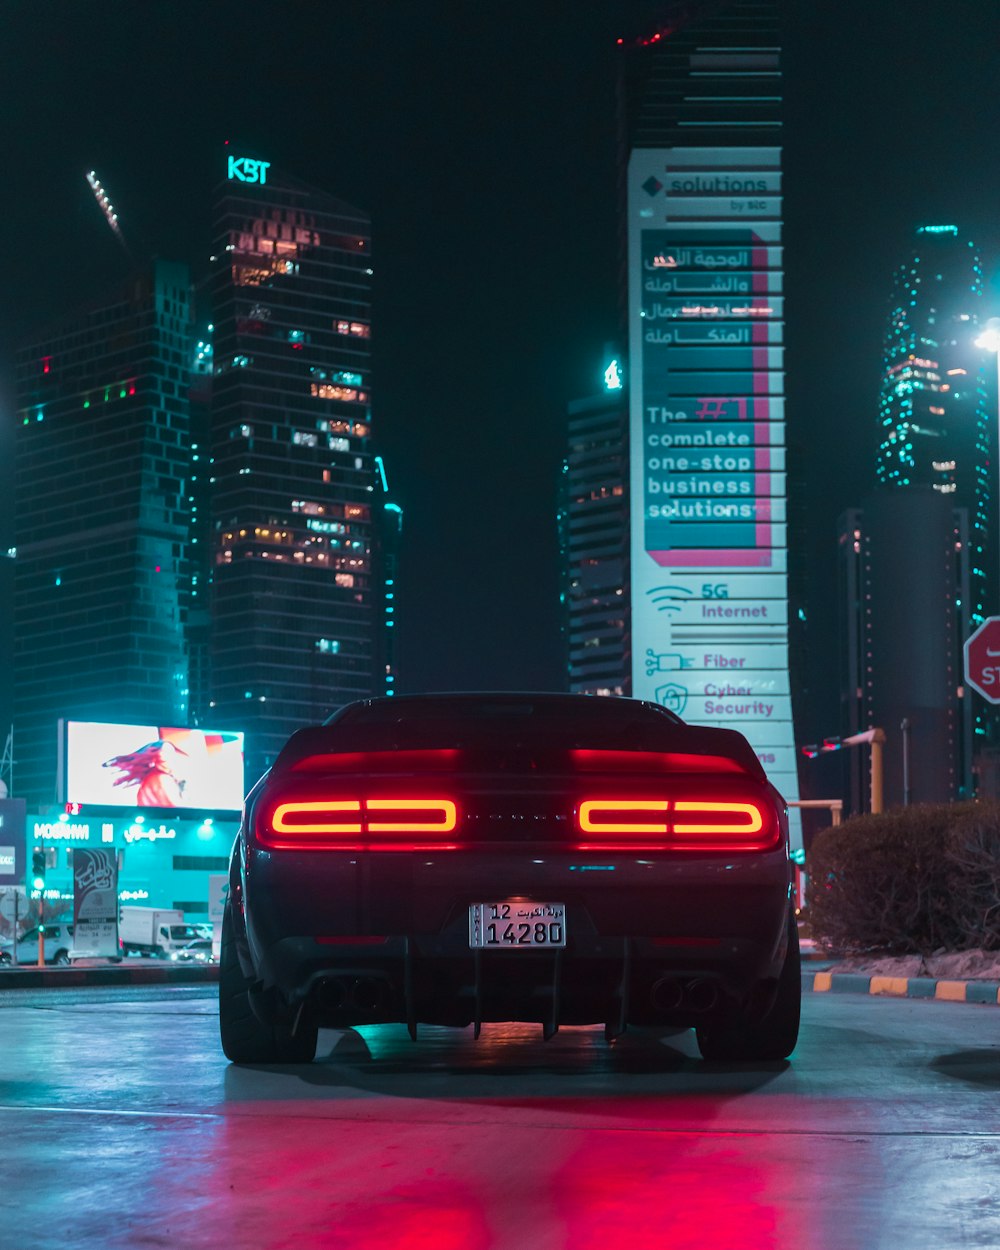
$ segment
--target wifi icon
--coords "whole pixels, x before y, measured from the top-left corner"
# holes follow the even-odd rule
[[[688,587],[673,585],[666,585],[653,588],[646,592],[657,609],[662,612],[680,612],[683,604],[688,602],[693,593]]]

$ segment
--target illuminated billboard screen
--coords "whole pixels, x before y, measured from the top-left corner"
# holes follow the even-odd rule
[[[749,740],[771,779],[789,802],[798,799],[798,787],[788,657],[787,536],[784,373],[784,316],[780,149],[776,147],[677,147],[634,150],[629,172],[631,562],[633,694],[668,707],[690,723],[739,729]],[[792,812],[792,837],[798,841],[801,821]]]
[[[133,725],[71,721],[66,723],[66,802],[84,805],[189,809],[239,810],[244,798],[244,737],[243,733],[147,725]]]

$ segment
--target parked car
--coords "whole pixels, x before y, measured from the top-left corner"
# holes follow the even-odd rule
[[[46,964],[63,965],[70,963],[70,952],[73,946],[73,925],[64,923],[45,923],[44,928],[44,958]],[[39,951],[39,930],[36,926],[28,930],[17,939],[17,963],[22,964],[37,964]]]
[[[609,1038],[636,1024],[695,1029],[701,1054],[708,1059],[775,1060],[789,1056],[797,1040],[801,989],[797,927],[792,909],[787,809],[745,737],[732,730],[689,726],[663,707],[635,700],[581,696],[484,694],[375,699],[349,705],[323,725],[296,732],[248,797],[231,859],[220,960],[220,1028],[223,1051],[233,1062],[307,1062],[314,1057],[318,1028],[404,1022],[414,1039],[420,1022],[479,1028],[486,1021],[536,1021],[550,1038],[561,1024],[603,1023]]]

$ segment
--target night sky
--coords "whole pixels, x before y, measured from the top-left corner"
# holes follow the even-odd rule
[[[618,334],[614,86],[617,36],[636,18],[634,0],[382,3],[144,0],[140,3],[6,0],[0,94],[6,134],[1,463],[10,464],[13,426],[11,341],[117,285],[130,263],[100,214],[82,175],[93,167],[106,186],[135,260],[157,254],[204,267],[211,247],[209,201],[224,167],[224,139],[372,213],[375,274],[373,423],[393,491],[406,513],[400,625],[401,689],[562,688],[555,509],[567,401],[598,390],[606,343]],[[793,540],[808,557],[813,700],[799,731],[807,738],[835,731],[835,520],[873,485],[879,354],[891,274],[921,222],[952,222],[980,243],[992,292],[989,313],[1000,312],[1000,142],[995,71],[1000,45],[1000,5],[982,1],[802,0],[788,4],[784,43],[787,345],[790,442],[799,446],[804,514]],[[10,490],[0,489],[0,541],[12,543]]]

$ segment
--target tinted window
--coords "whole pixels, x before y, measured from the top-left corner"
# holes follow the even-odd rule
[[[653,746],[675,740],[682,722],[663,708],[633,700],[559,696],[476,696],[396,698],[351,705],[327,722],[326,735],[331,747],[373,749],[445,747],[509,747],[528,745],[607,747]]]

